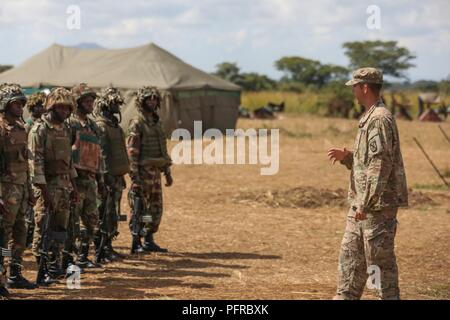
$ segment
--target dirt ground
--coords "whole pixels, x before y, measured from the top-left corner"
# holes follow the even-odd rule
[[[169,248],[170,253],[129,256],[123,261],[106,265],[104,269],[90,270],[82,274],[80,291],[67,289],[65,283],[31,291],[11,290],[17,299],[330,299],[335,293],[338,253],[345,225],[346,203],[342,200],[347,189],[349,172],[342,166],[329,164],[326,153],[330,147],[352,147],[357,125],[355,120],[284,116],[275,121],[239,120],[239,128],[280,128],[280,171],[275,176],[260,176],[260,165],[177,165],[173,167],[174,186],[164,189],[165,212],[160,230],[156,237],[158,244]],[[411,192],[411,208],[400,210],[396,249],[400,274],[400,286],[403,299],[450,299],[449,259],[450,255],[450,191],[440,187],[441,182],[411,138],[416,136],[450,182],[450,146],[436,124],[398,121],[408,182]],[[129,254],[130,236],[126,223],[122,222],[120,228],[121,233],[115,245],[119,252]],[[26,252],[25,275],[34,279],[36,273],[31,254]],[[365,299],[375,299],[374,294],[366,290]],[[450,135],[450,123],[440,124]],[[123,201],[123,212],[129,212],[129,206]]]

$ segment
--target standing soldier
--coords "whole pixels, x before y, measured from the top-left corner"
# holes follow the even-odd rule
[[[47,95],[43,92],[37,92],[33,94],[27,99],[27,101],[25,106],[30,114],[30,118],[26,120],[25,126],[27,133],[28,133],[35,122],[40,121],[42,114],[43,116],[44,110],[45,112],[44,107],[46,96]]]
[[[1,181],[1,194],[4,201],[4,209],[2,213],[3,226],[1,243],[11,248],[12,256],[10,260],[9,276],[7,283],[10,288],[17,288],[32,289],[36,287],[22,276],[21,270],[22,266],[22,256],[26,246],[26,234],[25,215],[28,205],[34,203],[33,193],[29,189],[28,151],[27,146],[27,136],[22,119],[23,110],[26,100],[26,98],[19,85],[13,84],[6,84],[1,87],[0,92],[0,159]]]
[[[70,197],[76,204],[79,200],[75,180],[77,174],[72,163],[71,141],[70,128],[64,123],[73,110],[75,104],[71,92],[63,88],[57,88],[52,90],[46,99],[45,105],[46,113],[39,122],[35,123],[30,132],[28,139],[29,148],[32,154],[30,162],[30,176],[32,184],[37,188],[39,196],[35,208],[35,219],[36,223],[32,247],[32,251],[39,265],[40,257],[40,250],[44,219],[46,214],[50,213],[50,230],[57,232],[67,232],[68,222],[70,214]],[[63,244],[61,240],[53,242],[49,259],[49,270],[45,282],[52,283],[54,279],[66,272],[60,268],[61,249]]]
[[[30,118],[26,120],[25,127],[27,134],[28,134],[35,122],[40,121],[42,116],[44,112],[44,107],[46,96],[45,92],[36,92],[28,98],[25,106],[30,114]],[[32,241],[33,237],[35,223],[34,222],[34,211],[32,206],[29,206],[25,218],[27,230],[27,234],[26,247],[31,248]]]
[[[161,105],[161,96],[157,89],[153,87],[143,87],[137,91],[136,108],[138,111],[138,115],[130,121],[127,140],[127,149],[130,161],[130,175],[132,183],[129,195],[130,208],[134,209],[135,205],[135,198],[138,194],[143,202],[141,216],[149,216],[152,218],[143,223],[142,233],[134,236],[131,253],[137,253],[145,251],[154,252],[167,252],[167,249],[159,247],[154,241],[153,234],[157,232],[160,224],[163,211],[162,200],[161,173],[163,171],[166,178],[166,186],[171,186],[173,182],[170,170],[171,160],[168,154],[166,136],[159,121],[158,110]],[[140,235],[144,236],[144,245],[141,245]]]
[[[85,84],[81,83],[71,89],[76,103],[75,111],[67,121],[68,124],[71,129],[72,139],[72,156],[73,164],[77,172],[77,178],[75,179],[80,197],[80,201],[71,212],[72,216],[70,238],[67,239],[67,243],[63,267],[67,268],[69,263],[73,262],[71,258],[75,247],[75,240],[79,238],[80,242],[77,265],[82,268],[95,268],[96,264],[92,263],[88,258],[90,245],[92,242],[97,231],[98,218],[97,199],[97,188],[103,186],[100,170],[102,164],[99,137],[99,129],[95,122],[87,116],[92,113],[95,99],[97,95],[94,91]]]
[[[107,190],[102,196],[102,202],[99,208],[99,220],[101,221],[96,238],[96,251],[97,262],[107,262],[115,260],[121,255],[114,250],[112,246],[112,240],[116,238],[118,234],[118,225],[120,208],[116,205],[119,201],[126,186],[124,175],[129,173],[129,162],[126,151],[125,140],[125,136],[123,131],[119,124],[120,120],[116,117],[117,113],[121,119],[120,108],[124,102],[119,90],[113,87],[103,89],[100,95],[95,101],[94,114],[95,120],[99,128],[99,134],[102,153],[102,157],[104,162],[104,183]],[[105,241],[101,241],[102,235]],[[104,253],[100,257],[101,250]]]
[[[400,145],[399,137],[395,119],[380,99],[380,91],[382,87],[383,79],[381,72],[374,68],[363,68],[355,71],[352,79],[345,84],[353,87],[353,93],[359,103],[363,105],[366,111],[359,122],[359,128],[353,152],[346,149],[331,149],[328,154],[329,158],[334,162],[339,161],[351,171],[349,194],[349,200],[351,207],[347,216],[347,224],[341,247],[338,271],[338,285],[336,299],[360,299],[368,277],[367,270],[376,271],[371,279],[381,299],[401,299],[398,284],[398,273],[394,248],[394,241],[397,225],[397,215],[398,207],[408,206],[408,198],[406,180]]]

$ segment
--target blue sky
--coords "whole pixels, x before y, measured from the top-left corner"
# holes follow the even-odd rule
[[[114,1],[38,0],[0,0],[0,38],[2,42],[0,53],[0,64],[19,64],[27,58],[56,42],[65,45],[75,45],[82,42],[94,42],[108,48],[131,47],[153,42],[171,52],[190,64],[209,72],[214,70],[216,64],[225,61],[237,62],[243,71],[264,73],[277,79],[282,75],[274,68],[274,61],[283,56],[297,55],[329,63],[347,65],[348,61],[341,46],[343,42],[361,40],[396,40],[417,55],[416,67],[407,72],[411,80],[424,79],[440,80],[450,75],[450,0],[417,1],[349,0],[338,1],[324,0],[307,1],[293,0],[143,0]],[[382,27],[378,30],[369,30],[365,24],[369,16],[366,11],[369,5],[377,5],[380,9]],[[80,9],[81,24],[80,29],[67,29],[68,5],[76,4]]]

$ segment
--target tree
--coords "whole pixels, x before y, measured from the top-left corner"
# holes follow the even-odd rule
[[[216,65],[216,72],[213,74],[225,80],[229,81],[242,87],[244,90],[253,91],[270,90],[276,87],[276,82],[265,75],[256,73],[240,73],[240,69],[236,63],[224,62]]]
[[[243,73],[240,80],[239,80],[237,84],[241,86],[244,90],[253,91],[271,90],[275,88],[277,83],[272,78],[271,80],[268,76],[256,73]]]
[[[10,69],[14,67],[11,65],[0,65],[0,73],[1,73]]]
[[[355,69],[363,67],[374,67],[379,69],[386,75],[396,78],[408,79],[405,73],[409,68],[416,66],[410,62],[416,58],[407,48],[398,46],[396,41],[378,41],[363,41],[347,42],[342,45],[346,54],[350,60],[350,68]]]
[[[295,82],[302,83],[306,85],[315,85],[320,88],[330,82],[333,81],[346,79],[348,75],[348,70],[345,68],[340,66],[329,64],[322,64],[318,61],[296,56],[292,56],[288,57],[284,57],[275,62],[275,67],[286,74],[282,80],[284,83],[289,82]]]
[[[238,82],[241,78],[239,74],[240,70],[236,63],[226,62],[222,62],[224,63],[217,64],[216,67],[216,72],[213,74],[223,79],[234,83]]]

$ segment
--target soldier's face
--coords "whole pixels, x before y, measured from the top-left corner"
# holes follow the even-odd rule
[[[364,92],[364,86],[368,86],[367,85],[359,83],[354,85],[353,86],[353,94],[354,96],[360,104],[363,102]]]
[[[160,101],[156,98],[148,97],[150,98],[146,98],[144,102],[145,109],[148,111],[153,112],[157,109],[159,102]]]
[[[92,113],[93,109],[94,101],[95,100],[92,96],[89,96],[82,98],[81,103],[82,108],[84,112],[84,113],[88,114]]]
[[[32,115],[37,118],[41,117],[44,112],[44,108],[42,104],[39,104],[35,106],[32,111]]]
[[[7,112],[12,116],[17,118],[22,116],[23,112],[24,105],[24,101],[18,100],[17,101],[13,101],[8,104]]]
[[[70,116],[71,112],[71,107],[67,105],[56,105],[54,108],[54,112],[58,121],[62,122],[64,121]]]
[[[110,109],[111,113],[115,114],[120,112],[120,106],[116,104],[114,104],[110,106]]]

